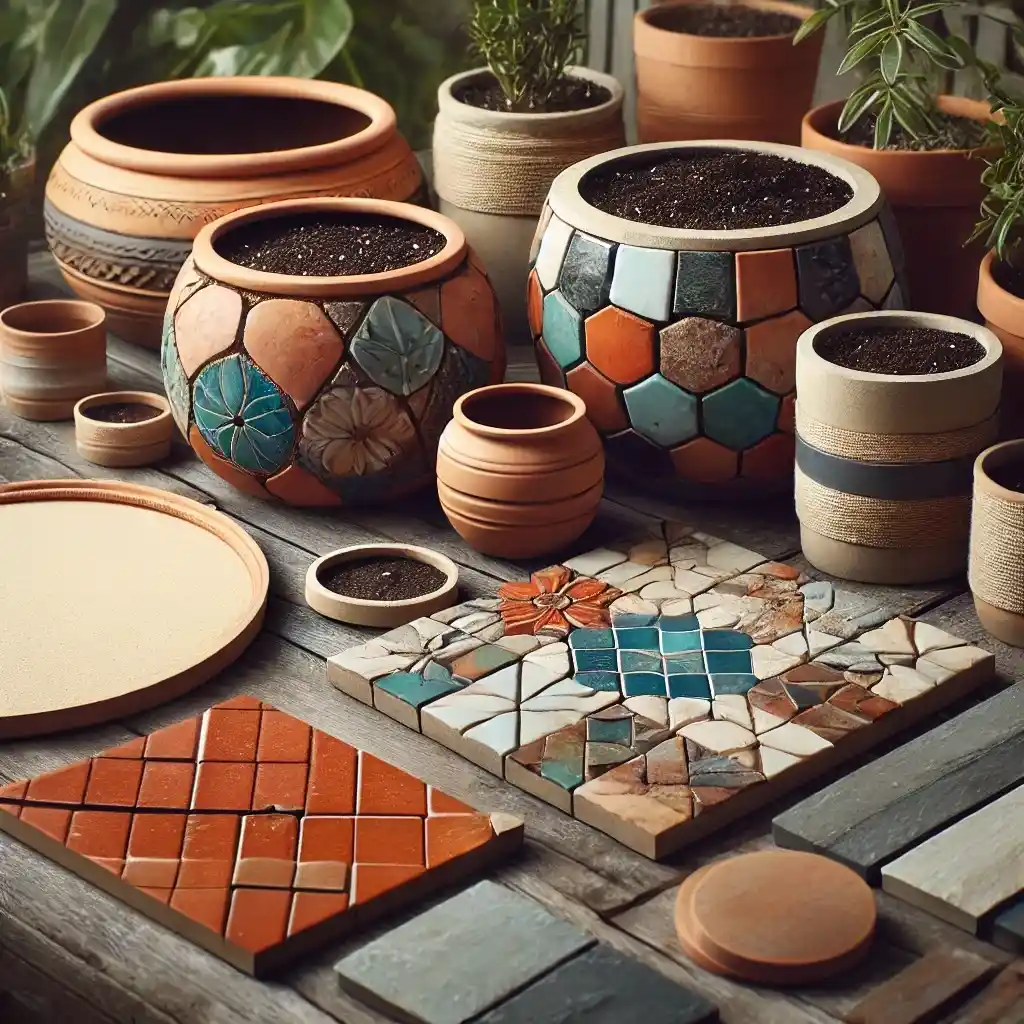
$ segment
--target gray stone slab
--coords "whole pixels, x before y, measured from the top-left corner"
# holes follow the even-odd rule
[[[996,914],[992,927],[992,941],[996,946],[1018,955],[1024,955],[1024,893],[1018,897],[1005,908]]]
[[[530,983],[534,979],[591,946],[596,941],[576,927],[552,915],[535,902],[491,881],[483,881],[439,904],[344,957],[335,966],[343,987],[368,1003],[414,1024],[462,1024]]]
[[[566,963],[480,1018],[478,1024],[627,1024],[710,1024],[719,1020],[718,1009],[701,996],[675,984],[659,972],[604,945],[600,945]]]
[[[868,880],[877,883],[882,866],[986,804],[1024,782],[1024,686],[1019,683],[840,780],[773,819],[773,834],[777,845],[821,853],[847,864]]]

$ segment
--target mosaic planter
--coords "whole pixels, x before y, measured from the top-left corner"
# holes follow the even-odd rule
[[[283,202],[234,213],[202,229],[171,293],[164,324],[161,366],[174,418],[198,455],[217,473],[244,491],[305,507],[386,500],[412,491],[433,480],[437,442],[460,394],[503,378],[506,358],[493,288],[457,226],[437,213],[414,206],[370,200],[313,199]],[[384,274],[343,277],[307,277],[258,272],[231,263],[214,250],[216,239],[230,229],[251,221],[317,211],[396,217],[432,228],[445,236],[445,247],[427,260]]]
[[[418,201],[424,194],[420,165],[397,129],[394,111],[384,100],[361,89],[333,83],[283,77],[209,77],[152,84],[115,94],[84,107],[71,124],[71,140],[54,166],[46,186],[46,239],[70,288],[106,309],[111,330],[128,341],[156,348],[160,343],[160,325],[171,287],[200,228],[237,209],[278,200],[319,195]]]
[[[965,569],[971,510],[971,474],[975,457],[996,438],[1002,377],[1002,347],[992,331],[972,323],[935,314],[895,312],[836,317],[809,330],[799,340],[797,355],[796,502],[804,554],[815,567],[841,578],[884,584],[922,583],[953,576]],[[836,365],[817,354],[815,341],[864,321],[879,325],[921,327],[970,335],[982,345],[987,353],[973,365],[949,372],[906,376],[865,372]]]
[[[641,481],[675,481],[685,493],[722,494],[787,488],[792,475],[796,340],[812,324],[843,312],[902,307],[902,257],[891,216],[876,182],[866,171],[830,155],[772,144],[719,141],[636,146],[588,159],[563,172],[554,183],[536,234],[527,303],[544,383],[567,387],[586,401],[590,419],[605,438],[610,466]],[[587,173],[613,160],[708,147],[760,151],[819,166],[847,182],[853,190],[852,200],[832,215],[780,227],[725,231],[688,231],[633,223],[601,212],[582,199],[578,184]]]

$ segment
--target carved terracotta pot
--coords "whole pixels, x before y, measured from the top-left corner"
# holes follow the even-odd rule
[[[212,77],[147,85],[104,98],[84,108],[71,123],[71,140],[52,170],[46,190],[46,240],[72,290],[106,308],[111,331],[130,341],[156,348],[167,295],[199,229],[215,219],[240,208],[288,198],[321,195],[419,201],[425,197],[420,166],[396,127],[395,112],[385,101],[365,91],[341,84],[280,77]]]
[[[164,322],[161,368],[174,419],[197,453],[213,471],[244,491],[303,507],[386,500],[415,490],[433,479],[438,439],[460,394],[503,378],[505,354],[494,291],[457,225],[439,214],[417,206],[372,200],[312,199],[279,202],[230,214],[201,230],[172,290]],[[218,240],[239,226],[272,218],[319,212],[327,214],[366,214],[402,219],[440,231],[446,242],[437,255],[398,270],[361,276],[313,277],[255,271],[228,261],[218,250]]]

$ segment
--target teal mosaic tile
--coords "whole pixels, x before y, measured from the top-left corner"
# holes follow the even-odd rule
[[[731,449],[739,451],[749,448],[775,432],[779,409],[779,398],[760,387],[748,378],[741,378],[703,397],[702,402],[704,429],[707,436]]]
[[[376,687],[417,709],[431,701],[461,689],[460,684],[453,680],[451,673],[446,669],[431,662],[422,672],[397,672],[386,677],[376,683]]]
[[[568,369],[581,360],[583,351],[583,328],[581,316],[557,290],[545,296],[543,307],[543,339],[551,355],[562,369]]]
[[[663,632],[690,632],[698,630],[700,627],[696,615],[670,616],[666,615],[658,618],[658,628]]]
[[[650,320],[665,322],[670,319],[675,271],[676,255],[675,251],[636,247],[624,244],[619,246],[616,257],[610,292],[610,303]]]
[[[618,665],[614,649],[607,649],[583,649],[574,651],[574,663],[577,670],[581,672],[588,671],[617,671]]]
[[[613,244],[577,231],[572,237],[560,271],[558,287],[565,299],[580,313],[586,315],[596,311],[607,304],[610,281],[611,264],[614,250]]]
[[[614,626],[621,628],[627,628],[644,627],[654,625],[658,622],[658,614],[653,614],[649,615],[645,614],[616,612],[613,607],[611,610],[611,619]]]
[[[749,650],[753,645],[753,641],[749,635],[735,630],[706,630],[701,633],[704,650],[712,651]]]
[[[577,650],[615,647],[615,639],[611,629],[578,629],[569,634],[569,644],[572,649]]]
[[[597,742],[630,745],[632,738],[632,727],[629,717],[609,720],[604,720],[597,715],[593,715],[587,721],[587,741],[591,743]]]
[[[747,650],[741,651],[706,651],[704,655],[709,673],[748,673],[752,671],[751,656]]]
[[[703,653],[696,651],[692,653],[667,656],[665,660],[665,669],[668,674],[685,674],[694,673],[703,674],[706,669]]]
[[[615,628],[614,633],[617,647],[621,650],[650,651],[659,652],[659,631],[655,628]]]
[[[711,676],[713,689],[716,696],[731,694],[745,694],[758,683],[757,678],[751,674],[739,673],[718,673]]]
[[[698,315],[724,321],[735,321],[736,307],[734,258],[732,252],[679,252],[678,257],[673,310],[674,316],[689,315]]]
[[[666,680],[664,675],[647,672],[630,673],[622,674],[622,691],[626,697],[630,697],[646,695],[664,696],[666,692]]]
[[[359,366],[375,384],[394,394],[409,396],[427,384],[440,368],[445,348],[445,340],[441,330],[413,306],[394,296],[383,296],[374,302],[350,341],[350,353]]]
[[[576,674],[574,678],[580,683],[595,690],[610,692],[617,692],[620,688],[618,671],[584,671]]]
[[[659,653],[630,650],[620,650],[619,655],[619,668],[624,672],[650,671],[661,672],[663,668],[662,658]]]
[[[668,695],[671,698],[685,697],[711,699],[711,690],[709,678],[702,674],[682,674],[680,675],[671,675],[667,677]]]
[[[698,651],[702,649],[700,632],[663,632],[661,636],[661,651],[667,655]]]
[[[673,447],[696,436],[698,432],[698,399],[674,385],[664,377],[656,373],[624,391],[623,395],[633,429],[639,434],[664,447]]]

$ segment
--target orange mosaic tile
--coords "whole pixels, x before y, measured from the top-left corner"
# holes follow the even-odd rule
[[[100,757],[93,760],[83,802],[92,806],[135,807],[139,792],[143,768],[141,760],[132,760]]]
[[[137,759],[142,757],[146,742],[146,738],[141,736],[117,747],[101,752],[100,757],[109,758]]]
[[[232,883],[237,886],[283,888],[290,888],[294,878],[298,836],[298,820],[295,816],[283,814],[247,815],[243,820],[240,846]]]
[[[795,387],[796,345],[799,337],[813,323],[797,309],[785,315],[764,321],[746,328],[746,375],[776,394],[791,392]]]
[[[177,878],[186,822],[185,814],[135,814],[132,820],[124,869],[122,879],[140,887],[173,888]]]
[[[286,936],[292,896],[289,890],[269,890],[240,888],[233,891],[226,929],[224,935],[228,941],[251,953],[258,953],[282,943]]]
[[[357,864],[353,870],[350,897],[354,905],[367,903],[382,894],[406,884],[424,873],[424,867],[411,865],[373,865]]]
[[[131,820],[131,815],[113,811],[78,810],[72,813],[69,832],[65,844],[68,850],[78,853],[120,877],[123,869]]]
[[[796,401],[795,394],[791,394],[783,398],[780,408],[778,423],[779,429],[786,433],[791,434],[795,434],[795,411]]]
[[[251,807],[254,788],[256,764],[250,762],[210,762],[199,763],[191,807],[195,811],[248,811]]]
[[[355,817],[304,817],[301,823],[298,856],[294,885],[295,889],[345,891],[353,861]]]
[[[417,815],[422,816],[426,814],[426,788],[424,783],[399,769],[365,752],[361,752],[358,803],[358,814],[363,815]]]
[[[287,935],[291,936],[329,919],[347,909],[349,904],[348,893],[295,892],[288,925]]]
[[[543,292],[535,271],[531,271],[528,279],[527,290],[527,309],[529,325],[533,336],[537,337],[542,333],[543,311]]]
[[[198,761],[250,762],[255,761],[262,714],[257,710],[236,710],[212,709],[204,714],[201,726]]]
[[[475,814],[473,808],[433,787],[428,788],[428,810],[431,815],[452,814]]]
[[[342,499],[327,487],[316,477],[298,464],[292,464],[275,476],[268,478],[266,488],[273,496],[287,503],[300,507],[329,507],[342,505]]]
[[[305,765],[309,762],[311,733],[311,728],[308,724],[282,712],[274,710],[266,710],[262,715],[259,733],[259,740],[256,759],[261,762],[293,762]]]
[[[80,804],[84,795],[90,769],[91,761],[84,761],[33,779],[29,782],[25,798],[26,802],[55,803],[70,805]]]
[[[798,305],[796,266],[793,249],[738,252],[735,257],[736,277],[737,320],[742,323],[794,309]]]
[[[24,797],[28,787],[28,781],[19,781],[0,787],[0,799],[20,800]]]
[[[254,792],[251,807],[254,811],[268,810],[289,811],[300,811],[305,807],[308,768],[306,763],[262,763],[257,765]]]
[[[195,769],[191,762],[174,762],[146,761],[144,768],[138,799],[138,808],[143,809],[160,809],[183,810],[189,807],[192,793]]]
[[[23,824],[31,826],[47,836],[62,844],[66,841],[70,826],[72,813],[69,809],[57,808],[25,806],[20,816]]]
[[[431,867],[466,853],[483,845],[490,840],[491,833],[489,820],[478,816],[451,815],[428,818],[425,823],[426,866]]]
[[[187,820],[177,886],[179,890],[183,888],[227,888],[230,884],[233,871],[241,821],[240,817],[231,814],[209,815],[192,814]]]
[[[225,927],[230,890],[226,888],[201,888],[189,889],[179,887],[172,891],[170,899],[170,906],[181,914],[216,934],[221,934]]]
[[[615,306],[610,306],[587,318],[585,325],[587,359],[610,380],[625,385],[631,384],[652,373],[655,368],[655,328],[650,322]]]
[[[795,460],[795,441],[792,435],[781,433],[770,436],[741,454],[741,476],[757,480],[776,480],[792,472]]]
[[[201,719],[194,717],[156,731],[145,738],[144,757],[148,760],[194,760],[198,741]]]
[[[669,453],[677,473],[681,478],[696,483],[722,483],[737,477],[739,457],[737,453],[706,437],[698,437],[673,449]]]
[[[306,799],[306,812],[310,814],[355,814],[356,791],[357,752],[354,748],[316,729],[312,737],[309,778]]]
[[[616,432],[628,427],[628,418],[621,398],[615,385],[588,363],[583,363],[566,374],[566,386],[585,401],[588,418],[598,430],[607,433]]]
[[[424,850],[424,818],[382,817],[378,818],[361,816],[355,822],[355,861],[359,864],[408,865],[423,866],[425,861]]]

